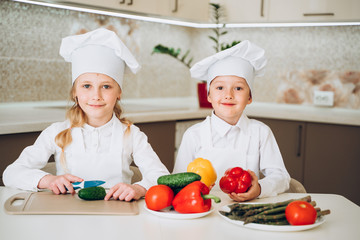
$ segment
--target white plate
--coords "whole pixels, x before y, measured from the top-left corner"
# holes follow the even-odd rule
[[[166,211],[157,211],[151,210],[147,208],[146,204],[144,204],[144,208],[149,212],[157,216],[173,219],[193,219],[203,217],[213,212],[214,208],[213,206],[208,212],[199,213],[187,214],[183,214],[179,213],[174,210]]]
[[[294,225],[282,225],[278,226],[274,225],[259,224],[255,223],[244,224],[244,222],[243,221],[233,220],[223,215],[219,212],[218,213],[219,215],[226,220],[234,224],[247,228],[260,230],[271,231],[289,232],[306,230],[314,228],[320,225],[325,222],[325,217],[323,216],[317,219],[315,223],[310,225],[292,226]],[[228,206],[224,206],[219,209],[219,211],[224,211],[229,213],[230,209]]]

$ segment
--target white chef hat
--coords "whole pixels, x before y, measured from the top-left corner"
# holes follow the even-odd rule
[[[244,78],[247,82],[251,92],[253,85],[253,81],[255,77],[264,75],[265,66],[267,61],[264,55],[265,51],[261,48],[247,40],[245,40],[230,48],[217,53],[202,60],[197,63],[190,69],[191,77],[198,79],[207,81],[207,90],[211,82],[215,77],[219,76],[232,75]]]
[[[124,76],[125,64],[130,68],[133,73],[136,73],[141,67],[129,50],[114,32],[104,28],[100,28],[80,35],[69,36],[62,39],[60,50],[60,55],[68,62],[72,62],[72,84],[77,78],[77,77],[84,73],[101,73],[113,78],[122,88],[123,76]]]

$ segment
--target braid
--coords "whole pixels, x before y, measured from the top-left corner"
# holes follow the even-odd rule
[[[119,104],[117,102],[114,107],[114,112],[116,116],[120,121],[122,123],[127,124],[127,128],[125,132],[125,134],[129,134],[130,132],[130,127],[132,124],[133,123],[129,120],[123,117],[123,119],[121,116],[122,110]]]

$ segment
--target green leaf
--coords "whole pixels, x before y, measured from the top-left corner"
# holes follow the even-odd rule
[[[208,37],[216,43],[218,43],[218,40],[212,36],[210,36]]]
[[[181,59],[181,61],[184,61],[190,52],[190,50],[187,50],[187,51]]]
[[[188,64],[189,68],[193,60],[193,58],[192,58],[188,61],[187,66]]]

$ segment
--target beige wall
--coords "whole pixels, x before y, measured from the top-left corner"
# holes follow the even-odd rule
[[[213,53],[212,44],[207,36],[211,33],[209,29],[198,29],[111,17],[19,3],[10,1],[0,1],[0,32],[0,102],[8,102],[66,100],[70,86],[70,66],[58,54],[61,38],[72,34],[95,29],[101,26],[114,29],[134,54],[142,66],[141,71],[136,75],[126,72],[123,98],[175,97],[196,96],[195,81],[190,78],[188,68],[168,56],[157,54],[151,55],[152,48],[159,43],[168,46],[181,48],[184,52],[189,48],[195,62]],[[304,27],[238,28],[229,29],[229,34],[222,40],[226,42],[248,39],[263,47],[266,51],[269,60],[266,75],[256,80],[254,91],[254,101],[309,104],[312,100],[313,89],[330,90],[335,92],[336,107],[360,109],[360,26],[340,26],[338,27]]]

